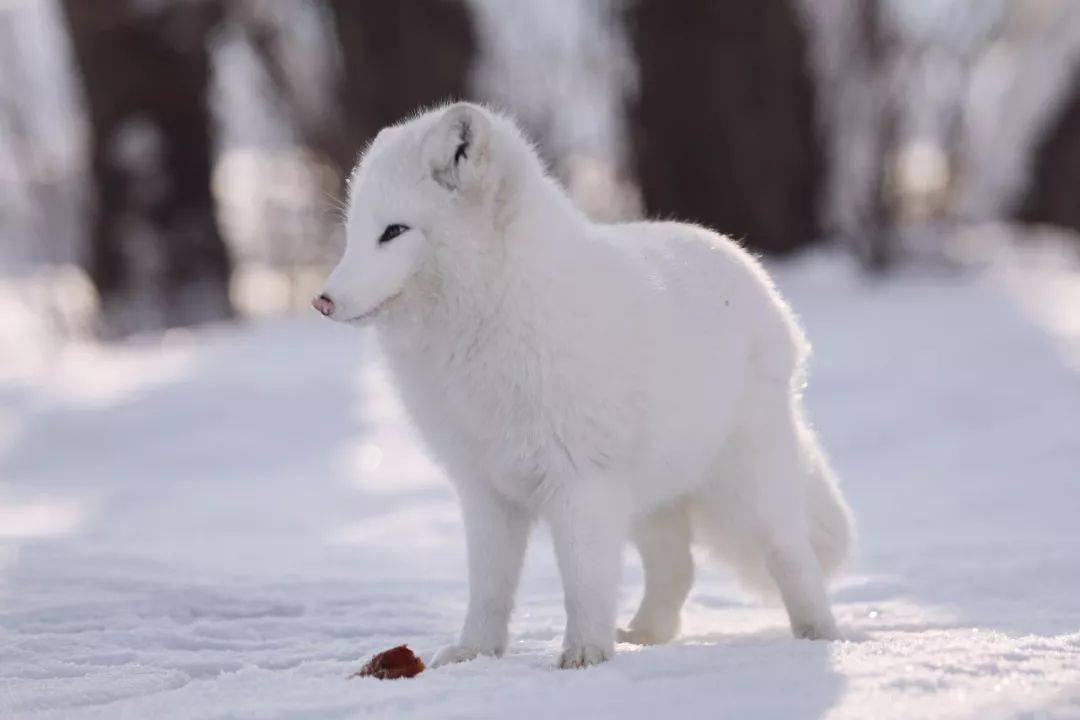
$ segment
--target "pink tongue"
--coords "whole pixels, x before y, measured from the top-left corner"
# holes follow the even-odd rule
[[[325,316],[329,316],[333,311],[334,306],[332,301],[328,298],[324,296],[320,296],[312,299],[312,307]]]

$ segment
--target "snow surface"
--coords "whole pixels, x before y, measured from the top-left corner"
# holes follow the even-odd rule
[[[1071,315],[1061,292],[1019,303],[1012,292],[1035,276],[995,272],[865,280],[838,258],[819,256],[776,268],[780,284],[803,317],[816,350],[807,400],[859,520],[862,548],[853,569],[835,588],[835,611],[851,642],[793,641],[782,612],[743,595],[722,568],[702,563],[680,642],[655,649],[621,646],[615,662],[579,672],[552,669],[564,620],[557,572],[542,530],[533,541],[507,656],[429,671],[413,680],[346,679],[373,653],[405,641],[425,657],[455,637],[465,603],[463,540],[453,494],[437,468],[425,459],[388,384],[369,335],[307,317],[214,328],[115,346],[68,344],[0,368],[0,718],[132,718],[835,717],[839,718],[1080,717],[1080,468],[1078,322],[1050,322]],[[640,567],[628,551],[621,617],[628,618],[641,589]],[[1055,274],[1056,287],[1070,287],[1077,312],[1077,274]]]

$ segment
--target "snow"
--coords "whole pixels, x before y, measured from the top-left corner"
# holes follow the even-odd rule
[[[860,522],[861,550],[850,572],[834,588],[835,609],[849,642],[793,641],[781,610],[743,595],[722,568],[702,562],[681,641],[661,648],[620,647],[615,662],[583,671],[553,670],[563,617],[557,572],[543,531],[533,540],[507,656],[429,671],[413,680],[346,679],[373,653],[406,641],[425,658],[454,637],[465,606],[463,542],[453,492],[421,450],[390,387],[370,335],[304,316],[167,334],[112,346],[69,343],[0,371],[0,718],[670,717],[993,718],[1030,714],[1080,718],[1080,484],[1080,437],[1074,428],[1080,407],[1080,329],[1059,303],[1080,287],[1075,258],[991,265],[978,272],[902,274],[882,281],[861,277],[841,258],[824,254],[776,266],[778,281],[802,316],[816,349],[807,401]],[[641,590],[640,567],[628,551],[621,617],[628,618]],[[1017,294],[1048,276],[1061,292]]]

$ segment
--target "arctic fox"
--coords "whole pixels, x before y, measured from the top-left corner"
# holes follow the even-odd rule
[[[808,345],[795,318],[759,263],[733,241],[702,227],[674,222],[593,223],[574,207],[512,120],[482,106],[460,103],[427,112],[379,132],[350,179],[346,251],[313,306],[334,321],[375,325],[403,399],[425,440],[454,483],[463,509],[468,553],[469,603],[459,641],[436,654],[433,666],[503,653],[529,529],[537,518],[549,524],[564,587],[566,624],[560,668],[587,666],[612,658],[616,641],[659,644],[675,638],[693,574],[691,544],[712,549],[752,586],[779,592],[796,638],[838,638],[824,582],[846,556],[853,536],[851,514],[801,409],[800,393]],[[625,630],[616,631],[616,603],[625,541],[635,542],[645,567],[645,598]]]

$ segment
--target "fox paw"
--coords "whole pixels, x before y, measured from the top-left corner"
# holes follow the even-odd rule
[[[616,630],[616,638],[617,642],[639,645],[653,645],[666,643],[668,639],[660,637],[651,630],[643,628],[633,628],[621,629]]]
[[[613,651],[601,649],[599,646],[585,644],[572,646],[564,649],[559,658],[558,667],[564,669],[581,668],[599,664],[613,658]]]
[[[792,630],[795,638],[799,639],[832,641],[844,639],[834,622],[822,622],[820,623],[805,623],[793,624]]]
[[[457,645],[450,645],[442,648],[436,653],[431,662],[431,668],[437,668],[444,665],[460,663],[472,660],[485,653],[480,649],[472,647]]]

